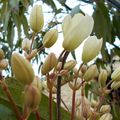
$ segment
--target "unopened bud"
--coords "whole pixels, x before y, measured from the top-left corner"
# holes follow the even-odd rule
[[[114,90],[117,90],[120,86],[120,81],[115,81],[111,84],[111,88]]]
[[[112,74],[111,76],[112,80],[116,81],[120,81],[120,66],[116,69],[115,70]]]
[[[33,111],[37,109],[38,109],[39,104],[41,99],[41,92],[37,87],[30,85],[31,86],[27,86],[25,89],[24,95],[25,93],[24,101],[25,99],[25,104],[27,107]]]
[[[62,62],[58,62],[56,69],[56,70],[60,71],[62,67]]]
[[[29,60],[27,60],[21,56],[21,55],[17,53],[13,53],[12,55],[11,62],[12,69],[15,76],[17,80],[18,80],[24,84],[26,85],[27,84],[33,83],[32,82],[34,79],[34,71],[31,64],[27,61]]]
[[[77,63],[77,62],[73,60],[69,60],[71,61],[66,62],[64,66],[64,69],[70,70],[74,68]]]
[[[24,38],[22,42],[22,49],[25,51],[29,50],[31,45],[30,40],[28,38]]]
[[[49,48],[54,45],[57,40],[58,36],[58,31],[55,29],[48,31],[45,35],[43,39],[43,45],[47,48]]]
[[[2,49],[0,49],[0,59],[1,61],[4,57],[4,53]]]
[[[86,65],[82,65],[81,70],[82,73],[84,74],[87,70],[87,66]]]
[[[110,113],[105,113],[105,114],[101,116],[99,120],[112,120],[113,117],[112,116]]]
[[[100,112],[104,113],[108,113],[112,110],[111,109],[110,105],[102,105],[100,109]]]
[[[96,76],[96,72],[98,72],[97,67],[96,65],[92,65],[92,67],[91,65],[85,73],[83,77],[85,81],[88,81],[92,79]]]
[[[0,70],[3,70],[7,68],[8,66],[8,61],[6,59],[2,59],[0,62]]]
[[[37,32],[41,31],[42,27],[43,29],[44,21],[42,9],[42,6],[40,5],[37,5],[33,6],[33,7],[31,11],[30,18],[30,27],[31,27],[33,31],[37,33]]]
[[[85,98],[82,98],[82,107],[83,115],[85,118],[89,118],[91,114],[90,103],[87,98],[83,97]]]
[[[55,67],[57,63],[57,59],[54,53],[50,53],[47,57],[41,69],[41,73],[44,75],[48,73]]]
[[[35,76],[35,77],[31,85],[37,87],[41,92],[42,88],[42,84],[41,81],[38,76]]]
[[[100,85],[100,87],[105,87],[107,78],[107,71],[105,70],[101,70],[99,76],[98,80]]]

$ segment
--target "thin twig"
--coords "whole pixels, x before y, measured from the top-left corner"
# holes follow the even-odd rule
[[[35,112],[36,116],[36,120],[40,120],[40,112],[38,110]]]
[[[61,107],[60,109],[61,103],[61,81],[62,77],[60,76],[58,76],[57,83],[57,120],[61,120],[61,109],[60,111]],[[61,70],[63,69],[65,62],[69,54],[69,53],[70,52],[66,51],[63,57],[62,61],[62,65]],[[59,59],[60,59],[60,58],[59,57]]]

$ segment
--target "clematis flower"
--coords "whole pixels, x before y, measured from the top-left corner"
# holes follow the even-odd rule
[[[62,27],[64,39],[63,44],[63,48],[68,51],[72,51],[78,47],[83,41],[85,39],[89,36],[92,31],[94,23],[94,21],[92,17],[88,15],[85,15],[85,16],[79,13],[75,15],[74,16],[72,19],[70,15],[66,16],[63,22]]]
[[[90,61],[96,57],[101,49],[103,41],[102,37],[101,39],[97,39],[97,37],[95,36],[91,36],[89,37],[88,37],[84,44],[83,48],[82,57],[83,62],[86,63]]]

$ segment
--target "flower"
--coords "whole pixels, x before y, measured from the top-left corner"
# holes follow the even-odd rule
[[[112,74],[111,76],[112,80],[116,81],[120,81],[120,67],[119,67],[116,69],[115,70]]]
[[[97,37],[95,36],[89,36],[85,42],[83,48],[82,56],[82,60],[85,64],[86,63],[90,61],[98,55],[99,51],[100,51],[102,46],[103,41],[102,37],[101,39],[97,39]]]
[[[43,44],[46,48],[50,48],[53,44],[54,46],[54,44],[56,41],[58,37],[58,31],[55,29],[51,29],[53,30],[48,31],[45,35],[43,39]]]
[[[75,15],[74,16],[72,19],[70,15],[66,16],[63,22],[62,27],[64,38],[63,44],[63,48],[68,51],[72,51],[78,47],[83,41],[85,39],[89,36],[92,31],[94,22],[92,17],[88,15],[85,15],[85,16],[79,13]]]
[[[24,38],[22,42],[22,46],[21,44],[23,50],[27,51],[28,50],[30,49],[31,44],[29,39],[28,38]]]
[[[43,27],[44,23],[43,13],[42,10],[42,6],[40,5],[36,5],[32,8],[30,16],[30,26],[35,33],[39,32]]]
[[[98,79],[100,86],[101,87],[105,87],[106,82],[107,78],[107,71],[103,69],[100,71],[100,73]]]
[[[88,81],[94,78],[98,72],[97,66],[95,65],[91,65],[85,73],[83,77],[85,81]]]
[[[29,60],[27,60],[21,56],[21,55],[17,53],[13,53],[12,55],[11,62],[12,69],[15,76],[17,80],[18,80],[25,85],[28,84],[32,83],[32,82],[34,79],[34,71],[31,64],[27,61]]]
[[[50,53],[47,57],[45,61],[42,66],[41,71],[42,74],[44,75],[50,72],[57,64],[57,59],[54,53]]]

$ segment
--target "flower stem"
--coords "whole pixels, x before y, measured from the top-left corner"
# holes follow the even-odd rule
[[[52,89],[50,89],[49,94],[49,120],[52,120]]]
[[[40,120],[40,114],[38,110],[35,112],[36,116],[36,120]]]
[[[60,109],[61,103],[61,81],[62,77],[60,76],[58,76],[57,83],[57,120],[61,120],[61,109],[60,111],[61,107]],[[63,68],[68,55],[70,54],[68,53],[70,52],[66,51],[63,57],[62,62],[62,64],[61,71]],[[59,59],[60,59],[60,58],[59,57]]]
[[[72,109],[71,116],[71,120],[74,120],[75,112],[75,100],[76,94],[76,90],[73,90],[72,99]]]
[[[35,34],[37,33],[33,32],[32,38],[32,42],[30,48],[30,54],[32,51],[32,47],[34,40]]]

